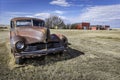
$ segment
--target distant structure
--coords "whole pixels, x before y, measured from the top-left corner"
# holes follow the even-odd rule
[[[7,29],[9,25],[6,25],[0,24],[0,29]]]
[[[90,30],[109,30],[110,28],[110,26],[108,25],[91,25],[90,28]]]
[[[87,30],[109,30],[110,28],[110,26],[108,25],[90,25],[90,23],[88,22],[84,22],[80,23],[77,23],[76,28],[76,29]]]
[[[90,26],[90,23],[84,22],[80,23],[78,23],[76,28],[79,29],[89,30]]]

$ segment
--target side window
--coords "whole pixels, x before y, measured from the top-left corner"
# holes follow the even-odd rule
[[[14,22],[12,20],[10,24],[12,29],[13,27],[14,29]]]
[[[44,27],[44,22],[42,21],[33,20],[33,25],[36,26]]]
[[[43,20],[41,23],[44,28],[45,24]]]
[[[36,26],[40,26],[39,22],[40,23],[41,22],[34,20],[33,21],[33,25]]]

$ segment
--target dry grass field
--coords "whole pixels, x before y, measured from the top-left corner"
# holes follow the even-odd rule
[[[94,31],[72,30],[51,30],[51,33],[61,33],[67,36],[70,44],[69,47],[68,51],[61,55],[59,54],[53,54],[34,59],[26,59],[24,64],[22,65],[18,65],[14,64],[14,60],[13,56],[10,52],[9,39],[8,40],[9,36],[8,37],[9,32],[7,31],[0,31],[0,80],[120,80],[120,30],[102,31]]]

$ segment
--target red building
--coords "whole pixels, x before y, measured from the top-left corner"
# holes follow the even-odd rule
[[[95,26],[90,26],[90,30],[98,30],[97,26],[93,25]]]
[[[77,23],[75,27],[76,29],[87,30],[109,30],[110,28],[110,26],[108,25],[90,25],[90,23],[88,22],[84,22],[80,23]]]
[[[90,30],[109,30],[110,28],[110,26],[106,25],[91,25],[90,28]]]
[[[102,26],[100,25],[91,25],[90,28],[90,30],[101,30],[102,28]]]
[[[89,30],[90,25],[91,24],[87,22],[83,22],[76,25],[78,26],[76,28],[78,29]]]

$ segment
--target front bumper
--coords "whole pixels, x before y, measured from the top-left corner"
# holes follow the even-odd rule
[[[15,53],[15,57],[29,58],[32,57],[39,57],[43,55],[46,55],[50,53],[55,53],[60,52],[65,50],[65,47],[61,46],[63,47],[54,48],[48,49],[39,50],[35,51],[25,52]]]

